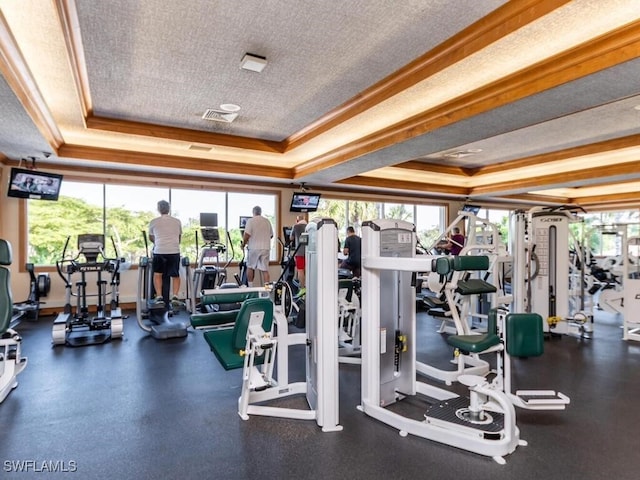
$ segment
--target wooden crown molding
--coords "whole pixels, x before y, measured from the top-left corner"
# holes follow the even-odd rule
[[[287,151],[298,147],[303,144],[428,78],[521,28],[535,21],[567,3],[567,0],[534,0],[520,1],[516,0],[505,4],[407,65],[362,92],[343,104],[289,137],[285,141]]]
[[[304,177],[316,172],[410,139],[429,132],[550,89],[638,57],[640,50],[640,20],[602,36],[501,79],[392,126],[352,142],[300,165],[295,170],[296,178]]]
[[[63,141],[63,137],[39,89],[30,69],[27,64],[4,16],[0,9],[0,72],[44,138],[54,151]]]
[[[234,174],[241,172],[245,175],[273,178],[286,179],[292,179],[292,169],[262,165],[253,165],[244,163],[212,160],[161,154],[139,152],[65,144],[59,148],[57,156],[87,160],[94,160],[120,164],[139,165],[161,169],[165,168],[191,170],[213,173]]]

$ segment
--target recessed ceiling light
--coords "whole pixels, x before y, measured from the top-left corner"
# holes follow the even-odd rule
[[[220,105],[220,109],[225,111],[232,112],[236,112],[240,110],[242,108],[238,105],[229,103],[225,103]]]
[[[640,110],[640,104],[635,106],[634,107],[635,110]]]

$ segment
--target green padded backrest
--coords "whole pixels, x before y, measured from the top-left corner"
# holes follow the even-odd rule
[[[252,292],[243,292],[225,293],[221,293],[207,294],[202,296],[201,301],[202,305],[226,304],[241,303],[248,299],[258,297],[258,292],[254,291]]]
[[[507,353],[515,357],[531,357],[543,355],[544,350],[544,342],[543,321],[541,316],[536,313],[511,313],[506,316],[506,324],[505,322]]]
[[[267,332],[271,331],[273,320],[273,304],[269,298],[252,298],[245,301],[237,315],[232,336],[232,345],[234,349],[238,351],[245,348],[246,344],[247,332],[251,313],[260,311],[264,312],[264,316],[262,326],[264,331]]]
[[[12,257],[11,246],[6,240],[0,238],[0,334],[1,334],[7,331],[11,322],[13,311],[13,306],[10,283],[11,283],[10,272],[7,266],[11,264]]]
[[[453,269],[456,271],[467,271],[488,270],[490,262],[488,257],[483,255],[479,256],[462,255],[453,257]]]

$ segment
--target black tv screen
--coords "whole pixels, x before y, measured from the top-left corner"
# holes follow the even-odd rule
[[[246,225],[246,222],[252,217],[248,216],[240,216],[239,219],[239,226],[240,230],[244,230]]]
[[[200,213],[200,223],[201,227],[217,227],[218,225],[217,213]]]
[[[11,168],[8,196],[19,198],[49,200],[58,200],[63,175],[50,173],[34,170],[15,168]]]
[[[299,192],[294,192],[291,201],[290,212],[315,212],[318,208],[321,195],[317,193]]]
[[[472,214],[477,215],[479,212],[481,208],[481,206],[466,204],[465,204],[462,209],[462,211],[474,213]]]

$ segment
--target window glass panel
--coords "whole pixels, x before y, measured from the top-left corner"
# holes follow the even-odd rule
[[[413,223],[413,205],[404,204],[388,203],[384,203],[384,218],[401,220]]]
[[[62,259],[64,255],[68,257],[77,255],[77,235],[85,233],[103,233],[103,192],[102,185],[96,184],[79,183],[63,180],[58,201],[28,200],[27,210],[28,236],[28,262],[40,265],[55,265],[56,261]],[[69,236],[68,250],[63,254],[64,247]]]
[[[153,245],[147,240],[147,245],[145,245],[143,232],[148,235],[148,225],[151,220],[159,215],[157,211],[157,202],[161,200],[169,200],[169,190],[164,188],[124,185],[105,185],[105,219],[107,242],[107,253],[111,255],[113,240],[118,250],[118,255],[128,261],[136,264],[140,257],[150,255]]]
[[[241,216],[252,217],[252,210],[254,206],[260,206],[262,210],[262,216],[270,220],[274,233],[274,238],[271,244],[270,260],[275,261],[281,249],[280,244],[277,239],[283,238],[283,233],[278,231],[278,225],[276,212],[277,208],[277,195],[273,194],[239,193],[234,193],[230,192],[228,195],[228,215],[229,221],[228,230],[234,243],[235,255],[235,260],[241,260],[243,253],[239,247],[241,238],[239,224]]]
[[[416,231],[419,241],[426,247],[429,245],[434,244],[441,234],[447,228],[444,224],[445,211],[445,207],[440,206],[418,205],[416,207]]]
[[[220,243],[225,246],[225,253],[219,256],[221,261],[227,262],[227,252],[231,255],[226,235],[227,222],[226,211],[226,193],[217,191],[209,191],[185,189],[171,189],[171,207],[172,215],[181,220],[183,231],[181,246],[182,255],[188,257],[192,265],[198,261],[199,250],[205,243],[200,230],[200,213],[215,213],[217,218]],[[239,250],[239,240],[233,245]],[[196,248],[196,233],[197,237],[198,248]]]
[[[318,209],[315,213],[309,214],[309,218],[317,217],[333,219],[336,223],[338,232],[345,232],[347,224],[347,206],[348,202],[346,200],[336,199],[329,199],[322,197],[319,203]]]

